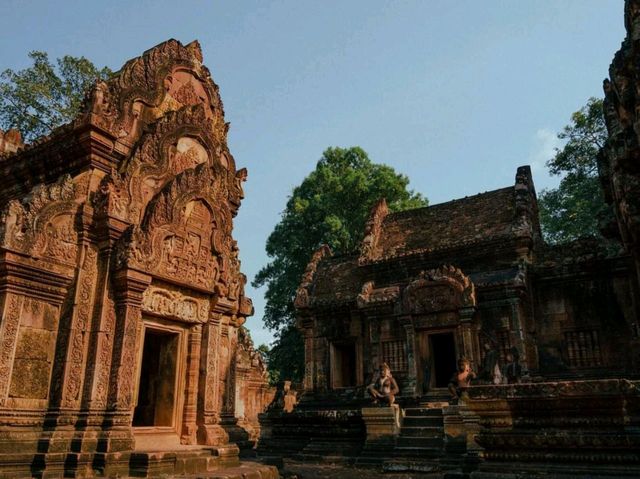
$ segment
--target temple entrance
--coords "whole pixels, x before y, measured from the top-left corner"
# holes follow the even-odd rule
[[[142,350],[139,355],[139,367],[136,402],[132,423],[136,439],[136,448],[141,449],[163,445],[178,445],[183,399],[182,391],[184,384],[186,347],[185,343],[187,330],[179,326],[144,320]]]
[[[453,333],[429,334],[430,349],[432,353],[432,364],[433,370],[431,374],[431,386],[438,388],[446,388],[456,369],[456,352],[455,341]]]
[[[331,380],[332,388],[337,388],[352,387],[356,386],[357,379],[356,360],[356,347],[355,342],[345,342],[341,343],[332,343],[331,348]]]
[[[179,334],[171,331],[164,331],[146,328],[144,338],[142,361],[140,371],[137,406],[134,411],[133,422],[133,427],[170,427],[174,425],[174,417],[176,398],[177,358],[179,342]]]

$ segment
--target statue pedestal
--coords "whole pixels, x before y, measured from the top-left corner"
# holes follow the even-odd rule
[[[366,441],[360,456],[357,461],[357,465],[371,465],[382,464],[391,451],[395,446],[397,437],[400,430],[400,410],[399,405],[395,404],[389,407],[372,407],[362,408],[362,418],[365,424],[366,430]]]
[[[389,407],[376,407],[362,408],[362,417],[365,424],[367,437],[367,442],[374,440],[379,440],[386,437],[394,437],[399,434],[400,424],[400,410],[399,405],[395,404]]]

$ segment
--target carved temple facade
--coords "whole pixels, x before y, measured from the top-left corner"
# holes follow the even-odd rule
[[[204,446],[198,472],[237,462],[238,449],[231,441],[257,437],[257,415],[271,399],[262,362],[241,326],[254,307],[244,292],[246,278],[242,273],[232,226],[242,199],[246,169],[238,170],[227,146],[223,107],[217,87],[203,63],[199,44],[170,40],[129,61],[109,81],[97,83],[86,98],[80,116],[34,144],[23,146],[15,132],[2,134],[0,208],[0,467],[3,477],[45,474],[150,474],[152,466],[165,473],[177,472],[175,456],[158,459],[159,465],[139,451]]]
[[[413,397],[446,387],[460,357],[467,357],[477,371],[488,349],[496,351],[503,366],[512,347],[518,350],[522,367],[530,378],[565,379],[639,376],[640,366],[638,327],[638,292],[633,257],[620,249],[614,253],[594,239],[584,239],[565,246],[549,246],[542,241],[534,186],[529,167],[519,167],[512,186],[424,208],[395,213],[389,211],[383,199],[374,206],[366,226],[365,236],[358,254],[333,257],[328,247],[319,248],[309,264],[296,298],[300,329],[304,335],[306,366],[304,384],[307,394],[352,390],[368,385],[378,364],[388,363],[405,397]]]

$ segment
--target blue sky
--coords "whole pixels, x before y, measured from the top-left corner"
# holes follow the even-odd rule
[[[171,37],[186,43],[198,38],[202,46],[205,60],[221,90],[227,121],[231,122],[229,145],[238,166],[249,168],[246,197],[234,226],[244,270],[250,280],[267,260],[263,247],[291,191],[314,167],[326,146],[363,146],[373,161],[387,163],[411,178],[411,188],[427,196],[432,204],[513,184],[517,165],[532,164],[537,190],[557,185],[557,178],[548,178],[544,164],[558,144],[555,135],[590,96],[602,96],[602,81],[607,75],[609,63],[624,37],[623,0],[383,1],[374,0],[202,1],[56,1],[2,0],[0,7],[0,69],[26,67],[30,50],[46,50],[52,58],[68,54],[85,56],[98,65],[116,69],[145,50]],[[271,335],[262,328],[263,292],[247,287],[257,312],[247,323],[257,344],[270,341]]]

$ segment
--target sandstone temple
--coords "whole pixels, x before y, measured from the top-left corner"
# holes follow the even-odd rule
[[[371,467],[390,472],[439,473],[447,477],[497,478],[534,477],[599,478],[640,477],[640,66],[640,0],[628,0],[625,9],[626,37],[610,68],[610,79],[605,81],[605,115],[609,138],[598,159],[601,184],[610,207],[610,221],[600,222],[608,240],[585,238],[563,245],[547,245],[541,235],[536,194],[529,166],[518,167],[511,186],[432,206],[401,212],[390,212],[383,198],[372,208],[358,252],[335,257],[327,246],[320,247],[311,258],[295,297],[299,330],[304,338],[305,370],[297,407],[292,411],[274,407],[262,416],[262,437],[257,449],[261,455]],[[394,407],[374,406],[366,391],[380,364],[388,365],[399,388]],[[481,375],[461,397],[453,401],[448,387],[462,356]],[[509,366],[519,377],[509,381],[487,370],[487,364]]]
[[[246,169],[238,169],[226,144],[227,125],[218,89],[204,64],[197,41],[185,46],[172,39],[127,62],[112,79],[96,84],[86,98],[80,116],[34,144],[23,146],[16,131],[1,135],[0,243],[0,476],[10,477],[156,476],[162,474],[203,473],[238,465],[238,446],[255,441],[260,430],[257,415],[271,399],[263,364],[242,325],[253,309],[251,300],[244,295],[245,275],[241,272],[237,245],[232,236],[232,223],[242,200]],[[255,466],[252,473],[267,478],[278,474],[273,468]]]
[[[606,240],[585,238],[563,245],[547,245],[541,234],[536,192],[530,168],[522,165],[504,188],[419,209],[392,213],[383,199],[373,205],[358,252],[336,256],[324,245],[313,254],[296,293],[297,325],[304,339],[305,371],[303,384],[276,390],[268,385],[265,365],[243,324],[252,311],[232,226],[242,200],[246,169],[238,169],[227,145],[223,104],[197,44],[168,40],[126,63],[110,80],[96,83],[86,96],[79,117],[32,144],[25,146],[16,130],[0,133],[0,477],[225,477],[277,479],[283,459],[316,464],[331,463],[370,471],[452,478],[640,478],[640,0],[625,1],[626,37],[604,84],[608,139],[598,158],[600,179],[611,217],[601,225]],[[389,366],[398,388],[392,405],[373,404],[367,392],[381,362]],[[459,359],[481,374],[467,387],[450,389]],[[258,460],[239,462],[241,452]]]

